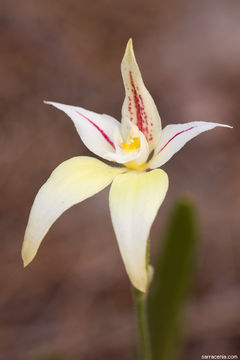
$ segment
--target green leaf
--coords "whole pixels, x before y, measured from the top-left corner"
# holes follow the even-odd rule
[[[177,201],[175,208],[170,218],[170,222],[160,250],[156,260],[154,278],[150,288],[148,302],[148,311],[152,356],[152,360],[173,360],[178,359],[180,351],[181,327],[181,321],[183,306],[189,294],[190,287],[195,261],[197,237],[194,208],[190,200],[186,198],[182,198]]]

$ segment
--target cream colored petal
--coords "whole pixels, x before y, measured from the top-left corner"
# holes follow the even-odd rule
[[[187,142],[201,133],[212,129],[216,127],[226,127],[231,128],[231,126],[226,125],[217,123],[205,122],[193,122],[182,124],[175,124],[166,126],[163,130],[161,136],[159,143],[155,151],[152,159],[148,164],[151,169],[159,167],[166,163],[170,158],[184,146]]]
[[[45,101],[46,104],[50,104],[66,113],[73,121],[78,133],[86,147],[91,151],[97,155],[105,159],[110,160],[106,154],[107,153],[115,153],[115,147],[113,141],[113,135],[116,128],[120,129],[121,125],[119,121],[108,115],[104,114],[98,114],[94,112],[84,109],[80,107],[68,105],[63,104],[54,102],[49,102]]]
[[[122,109],[122,120],[123,134],[126,139],[128,137],[129,129],[128,119],[136,125],[137,125],[139,129],[145,136],[149,144],[150,152],[154,149],[158,142],[160,137],[161,127],[161,122],[159,114],[153,99],[143,83],[142,77],[138,66],[135,57],[131,38],[128,42],[124,56],[121,65],[121,70],[126,94]]]
[[[34,201],[30,214],[28,223],[25,234],[22,250],[22,255],[24,266],[28,265],[34,258],[41,243],[44,237],[52,225],[62,213],[72,206],[99,192],[111,183],[115,176],[125,171],[123,168],[116,168],[109,166],[98,160],[90,157],[75,157],[60,164],[53,172],[45,184],[40,189]]]
[[[162,170],[159,169],[148,172],[141,172],[131,171],[125,174],[121,174],[115,178],[111,186],[109,199],[110,203],[110,209],[112,221],[119,247],[126,269],[133,286],[141,291],[145,292],[148,284],[148,274],[146,260],[146,252],[147,240],[149,236],[150,229],[158,210],[165,197],[168,187],[168,175]]]

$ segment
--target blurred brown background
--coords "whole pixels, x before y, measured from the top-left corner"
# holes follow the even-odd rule
[[[28,216],[35,194],[54,168],[62,161],[77,155],[90,155],[79,138],[70,119],[59,111],[43,104],[44,99],[82,106],[93,111],[111,114],[119,119],[124,93],[120,70],[120,63],[128,37],[133,36],[136,54],[146,84],[154,98],[162,117],[163,124],[201,120],[226,123],[234,126],[233,130],[219,128],[200,136],[189,144],[164,167],[170,178],[169,192],[152,230],[152,258],[160,241],[159,237],[177,195],[187,192],[191,194],[198,208],[201,233],[197,274],[194,296],[187,309],[185,330],[186,344],[184,359],[199,360],[202,354],[240,354],[240,267],[239,256],[240,164],[239,160],[240,140],[239,120],[240,72],[240,2],[236,0],[187,0],[135,1],[31,0],[0,0],[1,39],[0,44],[0,145],[1,191],[0,214],[1,250],[0,273],[0,358],[4,360],[29,360],[50,352],[64,354],[71,359],[100,360],[129,360],[134,358],[136,333],[129,281],[125,273],[111,225],[108,206],[107,190],[73,208],[61,217],[48,234],[35,260],[27,269],[23,270],[20,254],[21,245]]]

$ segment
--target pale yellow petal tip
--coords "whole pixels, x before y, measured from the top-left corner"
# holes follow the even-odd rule
[[[135,58],[133,46],[133,42],[132,38],[130,38],[127,43],[123,59],[123,61],[127,59],[128,59],[128,61]]]
[[[138,290],[144,293],[146,293],[148,287],[146,281],[145,283],[139,284],[134,284],[133,282],[133,286]]]
[[[22,254],[23,267],[26,268],[32,261],[35,255],[34,256],[30,256],[29,253],[30,252],[27,252],[23,247],[22,252],[21,256]]]
[[[146,272],[147,275],[145,279],[140,284],[139,282],[134,285],[137,289],[144,293],[146,293],[148,290],[151,283],[153,279],[154,273],[154,269],[152,265],[148,265],[148,270]]]
[[[144,293],[146,293],[147,292],[152,281],[154,276],[154,269],[152,265],[148,265],[148,269],[146,271],[146,267],[144,270],[141,277],[134,277],[130,278],[133,286],[138,290]]]
[[[25,268],[30,264],[32,260],[27,259],[22,256],[23,266]]]
[[[130,280],[133,286],[134,287],[138,290],[144,293],[147,292],[148,286],[149,285],[148,278],[148,274],[145,268],[143,271],[139,270],[139,273],[138,271],[137,276],[133,274],[128,274],[130,278]],[[138,275],[142,274],[141,275],[141,276]]]
[[[129,38],[128,43],[127,41],[126,51],[128,48],[128,50],[132,49],[133,51],[133,42],[132,38]]]
[[[23,267],[26,268],[29,264],[31,262],[27,261],[26,262],[23,258]]]

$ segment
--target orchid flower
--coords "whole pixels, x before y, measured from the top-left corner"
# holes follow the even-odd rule
[[[151,226],[168,190],[168,176],[164,170],[158,168],[164,164],[191,139],[203,132],[219,126],[226,127],[230,126],[216,123],[199,121],[189,123],[168,125],[162,130],[160,117],[154,101],[145,86],[135,57],[131,38],[127,45],[121,65],[121,70],[126,94],[122,109],[122,118],[121,123],[111,116],[97,113],[75,106],[66,105],[54,102],[46,102],[65,112],[73,121],[79,135],[88,149],[103,159],[114,162],[119,165],[111,166],[95,158],[86,156],[77,156],[61,163],[53,172],[47,181],[40,189],[33,204],[25,234],[22,252],[24,266],[28,265],[34,258],[43,239],[52,225],[62,213],[72,206],[94,195],[112,183],[109,198],[111,218],[122,258],[128,275],[133,286],[142,292],[146,291],[149,281],[150,274],[147,254],[147,245]]]

